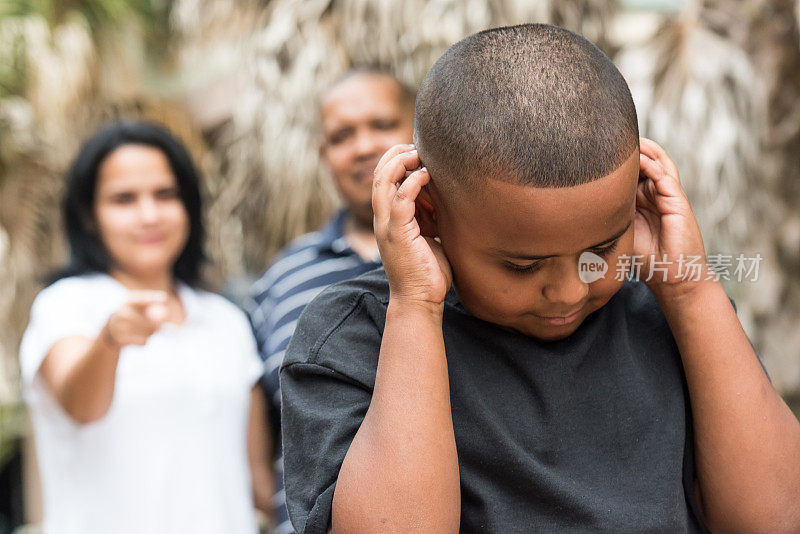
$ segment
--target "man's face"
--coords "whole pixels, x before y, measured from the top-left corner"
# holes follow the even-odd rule
[[[321,153],[323,160],[328,166],[338,189],[351,213],[361,224],[372,225],[371,191],[374,169],[383,153],[396,144],[410,143],[413,129],[413,106],[403,101],[401,90],[391,77],[378,74],[357,74],[339,83],[326,94],[321,103],[323,138]]]
[[[632,254],[634,233],[633,224],[640,155],[637,149],[620,168],[601,179],[574,187],[544,189],[520,186],[497,180],[489,180],[479,194],[441,201],[434,192],[436,224],[443,247],[453,269],[455,285],[462,304],[476,317],[509,328],[538,339],[550,341],[565,338],[574,332],[587,316],[604,305],[624,285],[617,273],[617,256]],[[588,250],[607,261],[608,270],[603,278],[585,284],[586,276],[579,276],[579,257]]]

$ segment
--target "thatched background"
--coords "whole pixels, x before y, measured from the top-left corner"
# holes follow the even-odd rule
[[[662,143],[678,165],[702,229],[708,253],[760,255],[764,256],[757,283],[726,284],[730,294],[737,300],[740,318],[779,390],[796,397],[800,382],[800,208],[800,48],[793,0],[708,0],[689,3],[681,16],[666,22],[654,38],[642,46],[623,51],[617,59],[633,91],[644,133]]]
[[[12,23],[0,19],[0,50],[6,42],[25,42],[23,62],[29,73],[23,85],[0,96],[0,280],[0,358],[0,401],[16,398],[16,347],[39,276],[64,257],[57,208],[63,173],[80,140],[104,119],[121,114],[145,116],[165,121],[191,145],[207,176],[210,279],[237,294],[288,240],[323,223],[335,204],[332,188],[318,166],[315,97],[320,88],[349,66],[386,66],[408,83],[415,86],[435,59],[453,42],[481,28],[528,21],[552,22],[583,33],[616,59],[629,81],[640,112],[642,131],[664,145],[678,164],[702,226],[708,251],[731,254],[760,252],[764,257],[759,284],[729,285],[751,339],[763,357],[776,385],[788,395],[800,390],[800,178],[800,51],[794,3],[788,0],[712,0],[688,2],[680,16],[667,16],[658,32],[644,42],[628,43],[624,31],[612,29],[619,11],[614,0],[411,0],[400,2],[373,0],[176,0],[169,15],[170,39],[158,52],[161,58],[155,77],[148,59],[153,52],[144,27],[129,23],[111,30],[76,16],[53,21],[30,15]]]

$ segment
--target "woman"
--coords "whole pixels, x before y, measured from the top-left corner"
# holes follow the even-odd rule
[[[71,260],[67,269],[36,298],[20,352],[24,393],[32,415],[43,488],[46,533],[255,533],[254,503],[269,511],[268,495],[271,485],[266,437],[264,400],[256,383],[263,370],[246,316],[223,298],[198,288],[203,238],[198,177],[186,149],[163,129],[147,123],[121,122],[100,131],[84,144],[71,171],[64,207]]]

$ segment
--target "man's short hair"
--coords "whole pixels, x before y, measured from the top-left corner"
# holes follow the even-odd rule
[[[626,161],[638,146],[638,129],[636,111],[626,82],[609,58],[585,38],[562,28],[543,24],[526,24],[487,30],[470,36],[455,44],[437,60],[422,82],[416,98],[414,142],[435,183],[452,192],[475,186],[489,177],[532,187],[571,187],[606,176]]]

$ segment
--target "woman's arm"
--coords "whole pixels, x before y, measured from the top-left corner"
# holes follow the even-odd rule
[[[107,413],[113,398],[116,371],[121,349],[127,345],[144,345],[149,337],[160,327],[166,317],[166,295],[162,292],[133,292],[128,302],[112,314],[96,338],[92,339],[82,336],[70,336],[57,341],[47,353],[38,371],[44,382],[62,408],[77,423],[86,424],[100,419]]]
[[[274,524],[275,517],[272,499],[275,485],[272,459],[274,449],[269,424],[265,397],[260,385],[255,385],[251,391],[251,398],[248,431],[248,453],[251,475],[252,490],[255,507],[269,517],[270,521]]]
[[[94,340],[81,336],[67,337],[55,343],[43,361],[39,370],[39,374],[60,405],[73,420],[82,424],[93,422],[103,417],[109,408],[113,397],[116,370],[119,357],[119,349],[107,340],[107,330],[105,326],[102,333]]]

